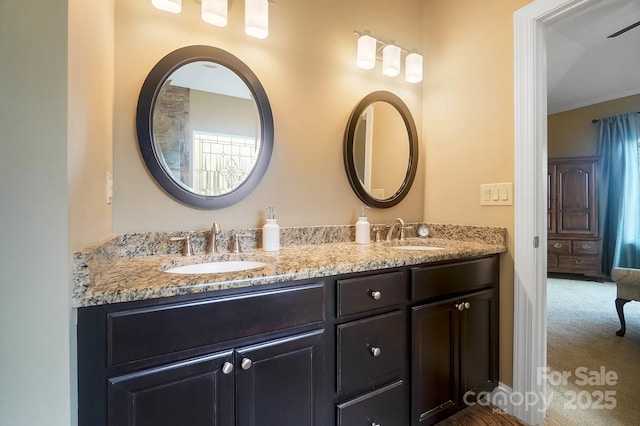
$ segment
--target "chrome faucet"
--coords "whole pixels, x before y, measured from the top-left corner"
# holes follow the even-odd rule
[[[210,237],[207,246],[206,253],[208,254],[212,254],[217,252],[217,235],[219,235],[221,231],[221,229],[218,223],[214,222],[211,229],[210,233]]]
[[[400,226],[399,240],[404,242],[405,238],[405,225],[403,220],[399,217],[394,219],[391,223],[386,225],[388,229],[388,231],[386,237],[386,241],[391,241],[394,228],[396,224],[399,224]]]

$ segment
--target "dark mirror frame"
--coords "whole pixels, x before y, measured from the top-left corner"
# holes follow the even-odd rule
[[[227,207],[238,202],[250,194],[257,186],[266,172],[272,155],[274,140],[274,127],[272,111],[266,92],[257,77],[247,65],[233,55],[223,50],[211,46],[197,45],[180,48],[166,55],[153,67],[142,86],[137,107],[136,125],[139,148],[147,168],[159,186],[172,197],[190,206],[203,209],[217,209]],[[153,138],[153,110],[158,94],[168,77],[177,69],[187,64],[199,61],[209,61],[225,66],[236,74],[243,80],[251,92],[256,104],[260,121],[260,131],[261,145],[258,157],[253,169],[244,182],[231,192],[216,196],[201,195],[189,190],[175,181],[165,168]]]
[[[377,208],[388,208],[399,204],[407,195],[414,180],[417,169],[418,159],[418,137],[414,120],[406,104],[396,95],[387,91],[375,91],[364,97],[353,110],[348,122],[344,142],[344,159],[345,167],[350,184],[357,195],[363,202],[369,206]],[[387,199],[378,199],[371,196],[364,188],[357,175],[354,158],[354,137],[359,119],[368,106],[377,101],[387,102],[396,108],[400,114],[406,126],[409,143],[409,157],[405,179],[397,192]]]

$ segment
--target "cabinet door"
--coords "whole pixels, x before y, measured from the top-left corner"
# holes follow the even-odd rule
[[[237,385],[236,406],[237,426],[247,426],[275,425],[282,426],[319,425],[316,409],[320,411],[323,385],[321,338],[324,330],[313,332],[238,349],[236,356],[236,375]]]
[[[596,163],[592,161],[582,161],[556,165],[557,192],[557,233],[561,234],[565,233],[574,234],[597,235],[597,217],[596,194]]]
[[[223,369],[224,364],[232,360],[232,351],[225,352],[108,379],[108,425],[116,426],[233,426],[233,402],[234,380],[233,373],[228,370],[229,364]]]
[[[412,308],[412,330],[411,407],[412,425],[421,425],[432,424],[454,413],[459,407],[459,313],[455,307],[456,300],[451,299],[441,302],[422,305]]]
[[[460,312],[461,319],[460,324],[460,366],[461,392],[463,403],[468,404],[476,401],[478,395],[482,392],[491,390],[497,385],[498,373],[498,299],[496,290],[486,290],[461,298],[461,303],[464,303],[465,309]]]

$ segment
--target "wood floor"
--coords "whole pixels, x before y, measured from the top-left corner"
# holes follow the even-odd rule
[[[504,425],[527,426],[523,422],[492,405],[485,405],[475,404],[438,423],[437,426],[491,426]]]

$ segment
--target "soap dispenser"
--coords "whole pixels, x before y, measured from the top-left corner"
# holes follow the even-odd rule
[[[263,250],[268,252],[272,252],[279,251],[280,245],[280,228],[276,221],[273,210],[273,207],[268,207],[269,214],[264,225],[262,229],[262,240]]]
[[[356,229],[355,243],[359,244],[369,244],[370,240],[370,226],[365,212],[366,206],[362,206],[360,215],[355,225]]]

